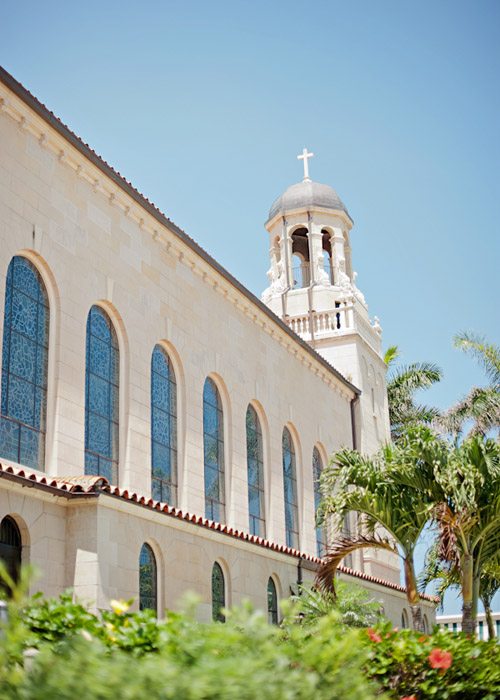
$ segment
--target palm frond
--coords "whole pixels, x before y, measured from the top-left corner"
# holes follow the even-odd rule
[[[387,539],[374,535],[369,535],[358,534],[348,537],[341,536],[332,544],[327,553],[323,558],[324,562],[316,576],[315,583],[320,589],[331,592],[335,594],[335,584],[334,580],[335,574],[341,562],[346,556],[359,549],[366,548],[374,548],[392,552],[398,554],[397,546]]]
[[[488,342],[484,335],[472,331],[470,332],[460,332],[453,337],[453,345],[474,358],[483,368],[492,385],[497,388],[500,388],[500,347]]]

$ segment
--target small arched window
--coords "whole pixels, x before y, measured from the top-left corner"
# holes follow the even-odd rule
[[[247,460],[248,486],[249,516],[249,525],[251,534],[264,538],[265,534],[264,501],[264,484],[263,461],[262,433],[259,418],[253,406],[249,405],[247,409],[246,420]]]
[[[403,608],[401,618],[401,624],[402,628],[408,628],[409,624],[408,621],[408,615],[406,609]]]
[[[7,273],[3,337],[0,424],[0,456],[31,468],[43,470],[45,455],[49,322],[49,307],[47,291],[38,271],[31,261],[21,256],[16,256],[11,261]]]
[[[205,382],[203,396],[204,461],[205,499],[205,514],[207,518],[220,522],[225,522],[225,489],[223,413],[219,391],[212,379],[207,378]]]
[[[278,600],[276,586],[274,581],[272,577],[269,577],[268,582],[267,591],[268,613],[268,620],[270,624],[278,625]]]
[[[85,473],[105,477],[112,484],[118,484],[119,424],[119,350],[116,332],[107,313],[100,306],[93,306],[88,314],[86,338],[85,421]]]
[[[299,540],[298,533],[298,517],[297,494],[296,459],[293,441],[289,431],[285,426],[282,436],[282,449],[284,488],[285,511],[286,543],[289,547],[298,549]]]
[[[151,609],[157,612],[157,571],[156,560],[151,547],[145,543],[141,549],[139,560],[139,604],[140,610]]]
[[[152,451],[152,498],[168,503],[173,506],[177,506],[177,394],[175,374],[169,356],[161,346],[156,345],[152,354],[151,369],[151,429]]]
[[[313,451],[313,469],[314,491],[315,512],[317,511],[322,495],[320,488],[320,477],[323,468],[319,450],[315,447]],[[325,526],[320,527],[317,525],[316,530],[317,552],[319,557],[322,557],[326,551],[326,530]]]
[[[22,553],[22,543],[20,531],[15,521],[9,516],[5,516],[0,524],[0,558],[4,563],[7,570],[14,582],[18,581],[19,570],[21,565]],[[0,582],[0,588],[8,589],[6,585]]]
[[[225,622],[225,617],[222,610],[225,606],[225,585],[223,572],[219,563],[215,561],[212,571],[212,617],[214,622]]]

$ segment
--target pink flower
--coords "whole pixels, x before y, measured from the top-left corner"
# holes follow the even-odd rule
[[[452,662],[452,654],[448,651],[444,651],[439,648],[433,648],[429,654],[428,659],[432,668],[446,670],[451,666]]]
[[[366,631],[371,641],[379,643],[382,641],[382,637],[378,631],[374,631],[372,628],[368,628]]]
[[[414,695],[408,696],[404,696],[406,697],[401,698],[401,700],[417,700],[416,695],[412,694]]]

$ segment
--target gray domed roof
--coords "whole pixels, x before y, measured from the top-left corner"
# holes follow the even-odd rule
[[[294,209],[307,208],[315,206],[335,210],[340,210],[345,212],[349,216],[347,209],[334,189],[327,185],[313,182],[309,179],[302,182],[291,186],[282,194],[277,198],[270,208],[268,220],[272,219],[275,215]]]

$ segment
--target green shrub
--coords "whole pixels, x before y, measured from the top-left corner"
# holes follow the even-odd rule
[[[0,697],[4,700],[113,700],[118,697],[122,700],[203,700],[375,700],[375,685],[362,671],[370,652],[359,643],[358,632],[342,632],[335,616],[324,616],[312,633],[298,624],[285,630],[268,624],[264,615],[248,608],[229,611],[226,624],[199,624],[187,615],[168,613],[166,619],[157,621],[149,613],[107,612],[100,617],[87,615],[67,599],[56,601],[35,601],[36,612],[29,609],[24,619],[14,617],[5,632],[5,643],[0,648]],[[29,670],[23,669],[19,648],[25,647],[29,640],[36,641],[40,651]],[[64,628],[68,619],[72,627]]]
[[[415,696],[416,700],[449,700],[498,700],[500,696],[500,648],[495,640],[484,642],[441,628],[434,628],[433,634],[429,636],[407,629],[396,631],[388,623],[365,631],[360,638],[370,655],[366,668],[368,675],[391,693],[391,697],[399,698]]]

